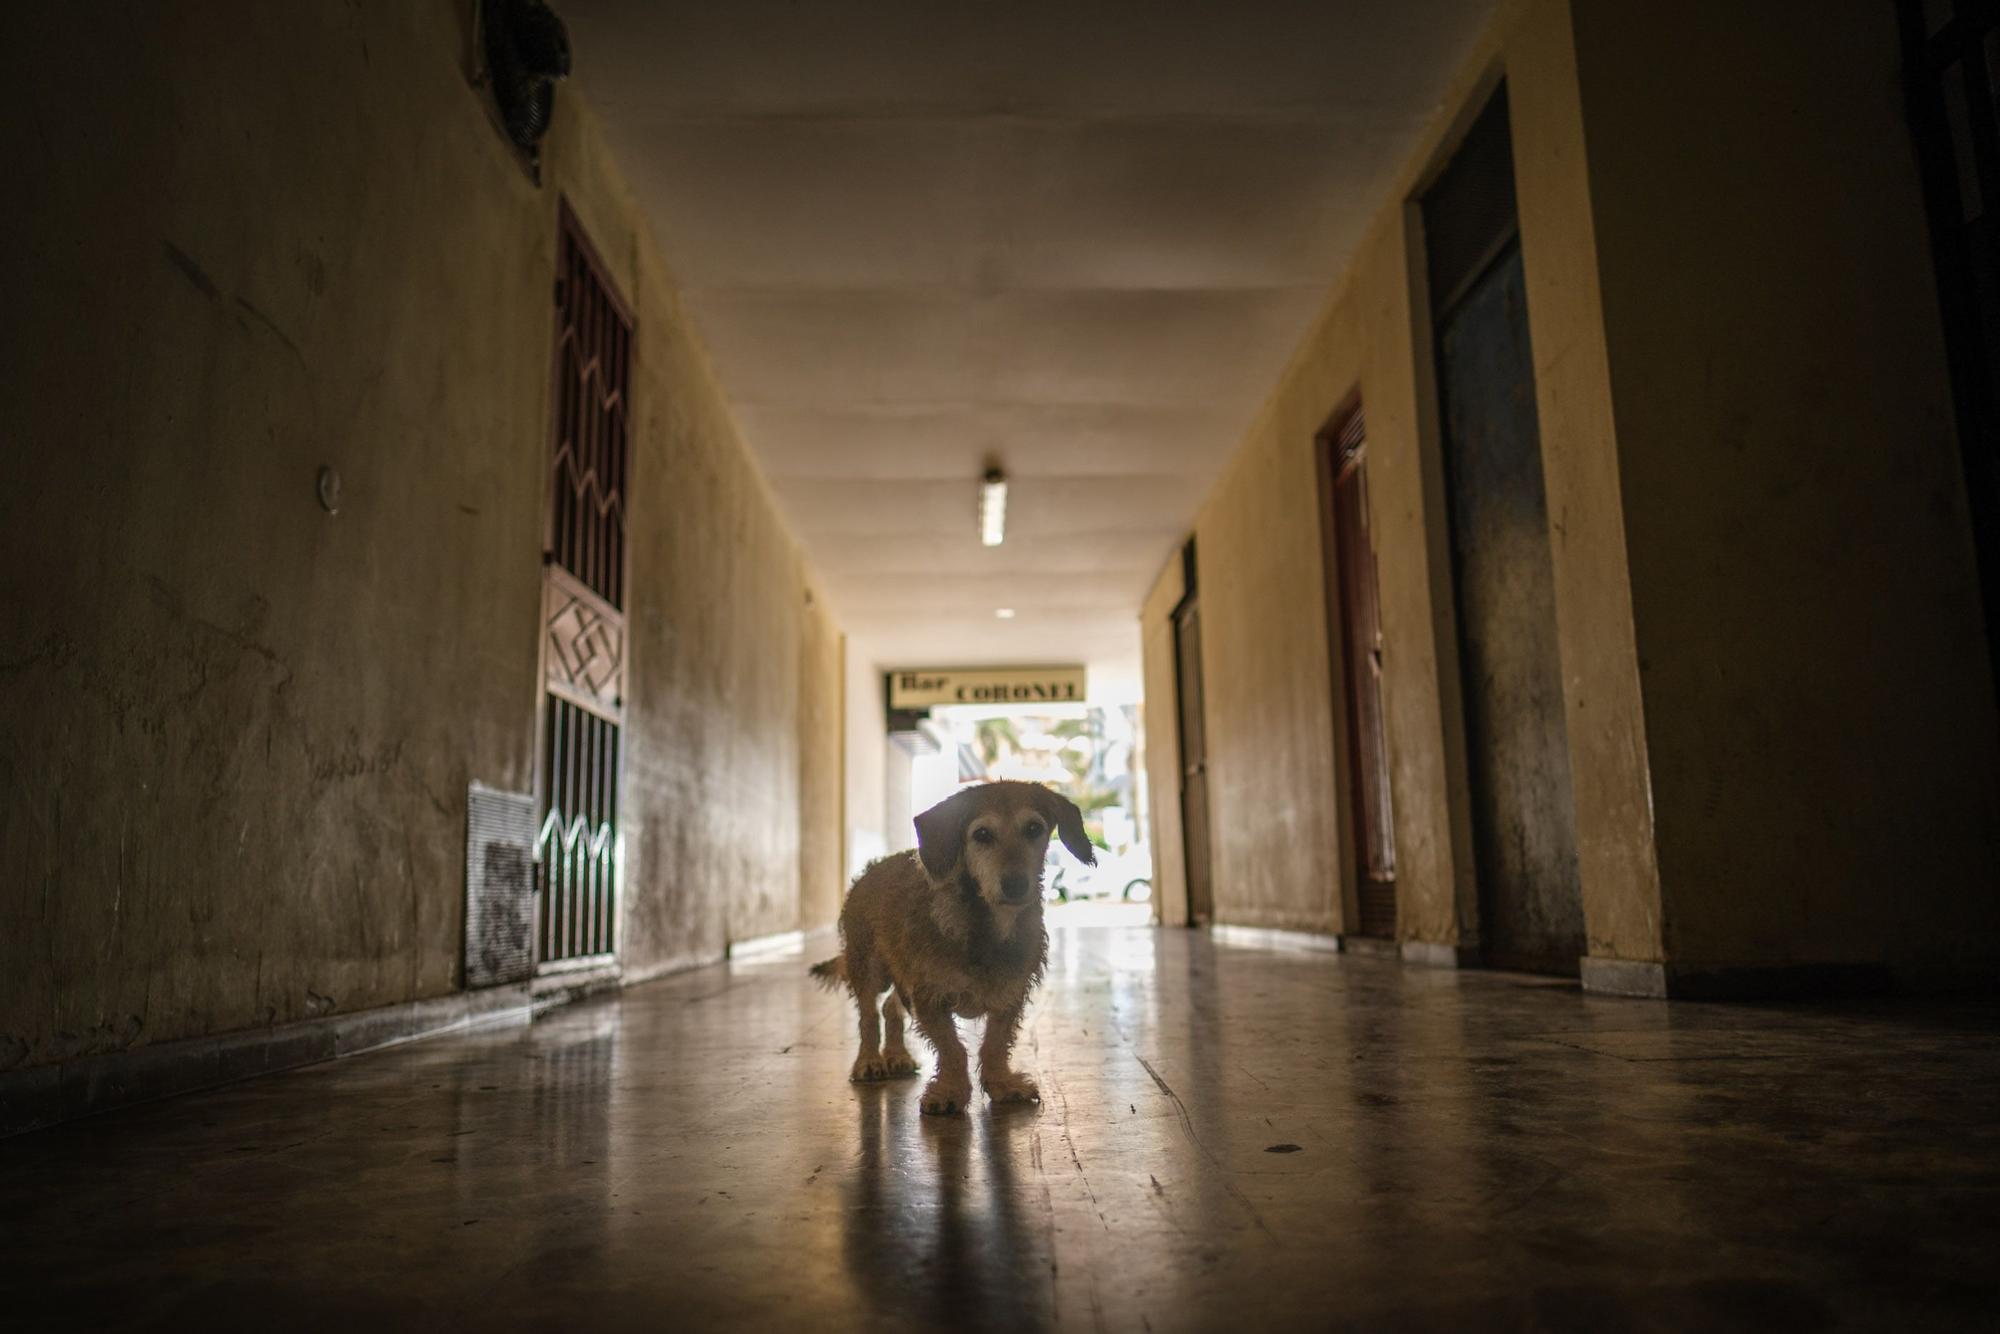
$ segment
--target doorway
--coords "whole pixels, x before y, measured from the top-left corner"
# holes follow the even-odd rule
[[[1479,117],[1449,166],[1423,200],[1442,428],[1441,434],[1455,601],[1482,952],[1489,966],[1576,975],[1585,940],[1533,367],[1515,200],[1505,85]]]
[[[1376,561],[1370,531],[1364,418],[1359,402],[1344,408],[1318,440],[1329,629],[1338,628],[1330,657],[1338,665],[1343,697],[1345,784],[1347,790],[1356,887],[1355,908],[1348,934],[1377,939],[1395,939],[1397,922],[1395,854],[1385,716],[1382,697],[1382,646]]]
[[[1196,550],[1192,537],[1183,548],[1184,594],[1172,613],[1181,777],[1181,810],[1188,899],[1188,925],[1206,925],[1214,915],[1206,763],[1205,726]]]
[[[2000,690],[2000,85],[1988,53],[2000,44],[2000,7],[1962,3],[1952,6],[1897,0],[1905,62],[1905,92],[1923,180],[1954,401],[1996,688]]]
[[[560,207],[552,441],[543,558],[543,678],[537,791],[539,801],[537,962],[543,972],[599,965],[615,956],[621,855],[618,803],[626,690],[624,605],[627,578],[625,508],[630,453],[627,429],[633,320],[566,201]]]

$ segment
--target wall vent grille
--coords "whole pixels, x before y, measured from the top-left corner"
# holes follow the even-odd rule
[[[528,980],[534,969],[534,888],[535,802],[532,796],[491,789],[475,782],[468,788],[464,985],[470,989]]]

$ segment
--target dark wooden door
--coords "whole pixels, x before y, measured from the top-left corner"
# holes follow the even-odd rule
[[[1473,281],[1439,325],[1438,361],[1468,761],[1484,955],[1494,965],[1574,975],[1585,944],[1545,500],[1522,262],[1518,243],[1509,243]]]
[[[1174,615],[1176,677],[1181,761],[1181,805],[1190,925],[1208,921],[1213,913],[1212,882],[1199,612],[1197,600],[1189,596],[1180,604]]]
[[[1392,939],[1396,934],[1395,855],[1385,714],[1382,697],[1382,647],[1376,562],[1369,528],[1366,456],[1362,413],[1356,407],[1322,441],[1327,513],[1328,585],[1335,601],[1344,691],[1346,785],[1354,840],[1358,917],[1353,934]]]
[[[2000,687],[2000,62],[2000,5],[1972,1],[1898,0],[1905,60],[1905,87],[1927,201],[1934,263],[1987,623],[1996,649],[1990,661]]]

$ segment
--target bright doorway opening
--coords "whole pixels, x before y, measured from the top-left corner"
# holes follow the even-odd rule
[[[1141,711],[1136,704],[1047,703],[1032,705],[953,705],[933,707],[919,725],[919,737],[900,739],[897,748],[908,761],[907,802],[911,814],[927,809],[963,786],[994,780],[1020,780],[1048,785],[1079,805],[1098,860],[1095,866],[1083,864],[1053,839],[1044,876],[1044,896],[1049,928],[1149,924],[1153,919],[1153,866],[1145,812]]]

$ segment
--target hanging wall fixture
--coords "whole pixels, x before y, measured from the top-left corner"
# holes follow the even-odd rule
[[[484,53],[490,86],[506,137],[534,163],[553,116],[555,84],[568,76],[571,66],[571,48],[564,23],[542,0],[481,0],[481,23]]]

